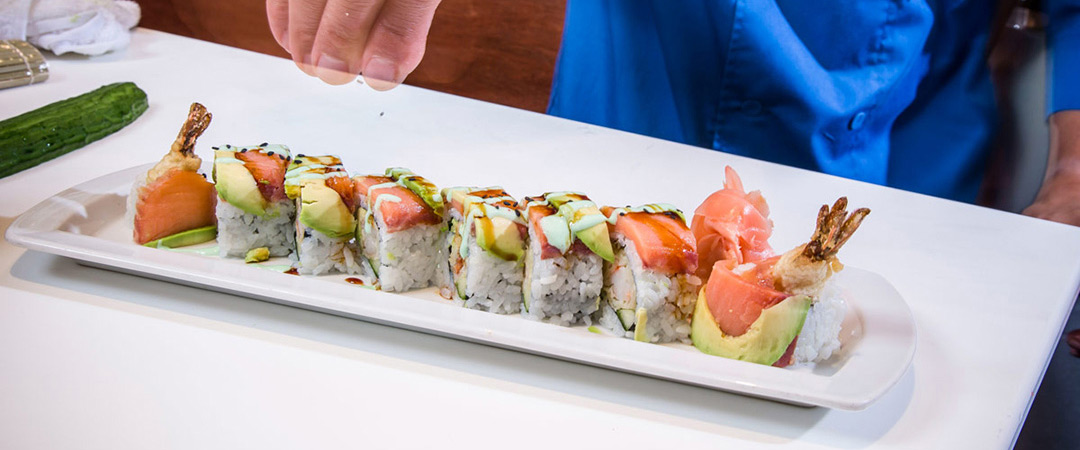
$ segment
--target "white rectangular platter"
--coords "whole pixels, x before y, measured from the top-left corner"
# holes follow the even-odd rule
[[[125,202],[132,180],[149,166],[141,166],[113,173],[63,191],[25,212],[9,228],[5,236],[10,242],[34,250],[70,257],[94,266],[367,321],[673,381],[801,405],[857,410],[867,407],[893,386],[906,371],[914,356],[916,333],[911,314],[902,297],[882,276],[850,267],[837,276],[849,309],[841,332],[842,350],[827,361],[816,365],[782,369],[710,356],[684,344],[655,345],[589,332],[586,327],[564,327],[457,307],[430,289],[401,294],[387,293],[346,283],[346,275],[295,276],[233,259],[223,259],[193,251],[173,251],[143,247],[132,243],[130,227],[124,222]]]

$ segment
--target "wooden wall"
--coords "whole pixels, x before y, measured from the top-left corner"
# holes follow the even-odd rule
[[[416,71],[405,81],[409,84],[534,111],[545,111],[557,53],[561,38],[565,4],[563,0],[443,0],[436,13],[431,29],[425,58]],[[277,44],[270,33],[263,0],[138,0],[143,16],[140,26],[282,57],[289,57]]]

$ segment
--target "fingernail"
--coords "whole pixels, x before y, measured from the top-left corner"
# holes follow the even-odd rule
[[[355,79],[356,75],[350,72],[346,63],[330,55],[324,53],[320,55],[316,72],[317,76],[324,81],[331,84],[343,84]]]
[[[304,55],[300,58],[300,62],[294,59],[295,64],[305,73],[310,76],[315,76],[311,62],[310,55]]]
[[[362,73],[364,77],[365,82],[374,89],[382,91],[391,89],[401,83],[397,76],[397,68],[393,61],[382,57],[374,56],[369,60]]]

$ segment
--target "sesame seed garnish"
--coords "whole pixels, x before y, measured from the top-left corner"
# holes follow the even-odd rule
[[[219,147],[212,147],[213,150],[219,150]]]
[[[266,142],[263,143],[258,146],[263,147],[265,147],[269,144]]]
[[[299,159],[297,159],[293,161],[295,162],[293,163],[299,164],[303,163],[303,161]]]
[[[272,156],[276,153],[273,151],[268,151],[267,154],[268,156]]]
[[[241,153],[245,153],[249,150],[245,148],[242,149],[238,152]]]

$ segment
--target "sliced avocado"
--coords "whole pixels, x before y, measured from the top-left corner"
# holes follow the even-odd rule
[[[253,263],[265,261],[269,259],[269,249],[266,247],[260,247],[249,250],[246,254],[244,259],[245,263]]]
[[[611,243],[606,222],[604,222],[580,231],[576,233],[577,237],[591,250],[605,260],[611,262],[614,260],[614,252]]]
[[[189,230],[146,243],[144,246],[155,248],[174,248],[188,246],[210,241],[216,239],[216,226],[212,225],[210,226]]]
[[[704,353],[767,365],[773,365],[784,353],[801,331],[811,302],[810,298],[804,295],[792,296],[762,311],[761,315],[742,336],[729,336],[724,334],[717,324],[707,304],[705,297],[705,289],[702,289],[697,300],[691,327],[691,338],[694,346]]]
[[[440,216],[444,213],[444,202],[441,193],[435,185],[424,178],[415,174],[408,169],[402,168],[387,168],[386,175],[399,182],[419,197]]]
[[[228,203],[248,213],[260,216],[265,215],[268,203],[258,188],[257,182],[244,165],[230,162],[216,162],[214,168],[215,187],[219,195]]]
[[[354,234],[356,221],[352,214],[348,209],[337,192],[321,183],[307,183],[302,186],[300,197],[302,201],[299,216],[299,222],[331,237],[338,238]]]
[[[636,312],[636,323],[634,333],[634,340],[642,342],[649,342],[649,340],[646,331],[648,315],[647,314],[647,310],[643,307],[639,307]]]
[[[625,331],[629,331],[634,325],[636,317],[636,311],[632,309],[617,309],[616,313]]]
[[[481,248],[504,260],[511,261],[519,261],[524,254],[524,247],[525,243],[515,222],[502,217],[492,217],[490,218],[476,218],[473,223],[475,228],[477,243]]]

